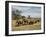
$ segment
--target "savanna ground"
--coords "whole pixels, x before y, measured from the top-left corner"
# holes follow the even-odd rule
[[[41,28],[41,22],[37,22],[37,23],[31,25],[27,25],[19,26],[17,28],[16,24],[16,20],[12,20],[12,31],[16,31],[27,30],[40,30]]]

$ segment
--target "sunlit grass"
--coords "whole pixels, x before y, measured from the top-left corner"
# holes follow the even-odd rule
[[[20,26],[16,27],[15,24],[16,26],[15,22],[16,22],[14,19],[12,26],[12,31],[16,31],[27,30],[40,30],[41,28],[41,23],[40,22],[34,23],[36,24],[28,25]],[[13,24],[14,24],[14,25],[13,26]]]

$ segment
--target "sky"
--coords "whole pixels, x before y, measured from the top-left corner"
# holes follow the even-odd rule
[[[20,6],[12,5],[12,10],[16,11],[15,10],[17,9],[21,11],[22,11],[21,15],[24,16],[28,17],[26,16],[30,15],[32,17],[41,17],[41,7],[31,6]]]

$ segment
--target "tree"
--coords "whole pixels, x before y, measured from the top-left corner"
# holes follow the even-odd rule
[[[24,17],[26,16],[22,16],[22,19],[26,18]]]
[[[28,19],[31,19],[30,15],[28,15]]]
[[[18,20],[20,18],[21,14],[22,11],[21,11],[17,9],[12,11],[12,16],[13,20],[16,19]]]
[[[17,9],[16,9],[15,13],[17,16],[21,16],[19,15],[23,12],[21,11]]]

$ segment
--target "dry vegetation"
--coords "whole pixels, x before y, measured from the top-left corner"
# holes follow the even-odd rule
[[[40,21],[32,24],[33,25],[29,24],[31,25],[28,24],[26,25],[15,26],[17,25],[16,22],[18,20],[12,20],[12,31],[16,31],[27,30],[37,30],[41,29],[41,22]],[[37,21],[36,18],[35,20]],[[22,20],[21,18],[20,20]],[[28,21],[30,21],[29,19]],[[34,22],[34,21],[33,20],[33,22]]]
[[[12,31],[16,31],[27,30],[37,30],[41,29],[41,17],[39,17],[36,15],[35,17],[31,17],[31,15],[24,16],[27,14],[23,15],[20,15],[24,12],[22,11],[24,9],[20,10],[15,8],[15,10],[12,10],[12,22],[11,20],[12,24]],[[27,12],[25,9],[24,11]]]

